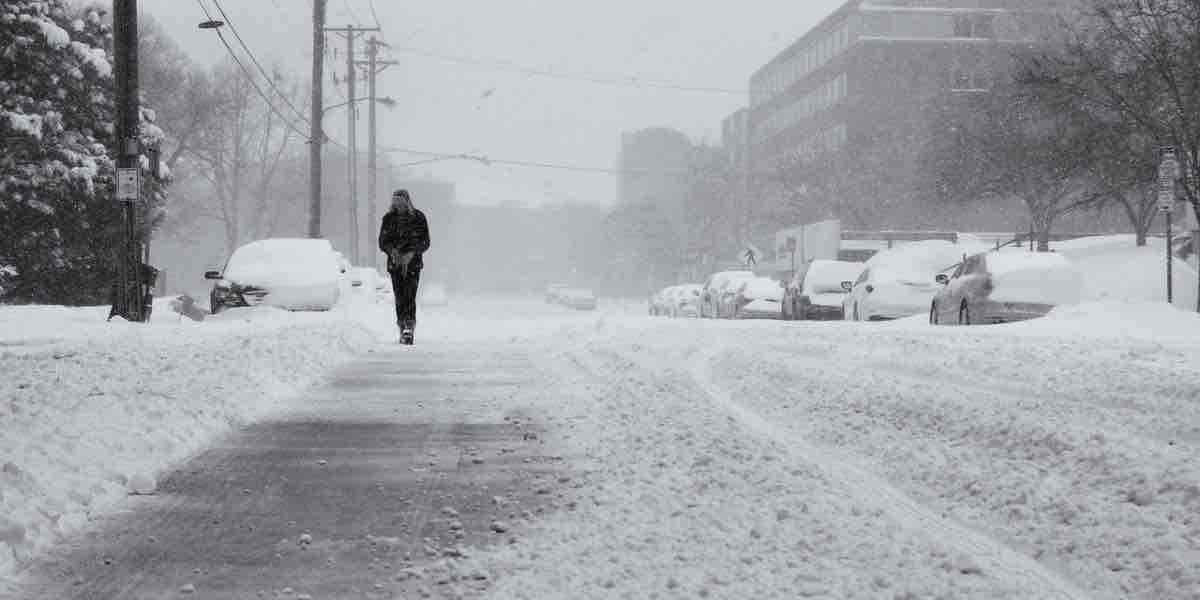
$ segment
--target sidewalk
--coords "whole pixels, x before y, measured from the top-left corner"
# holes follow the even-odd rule
[[[209,599],[287,596],[321,598],[360,597],[389,598],[423,591],[437,595],[439,584],[423,574],[422,565],[460,552],[463,547],[510,541],[523,514],[539,513],[561,464],[542,447],[540,438],[522,415],[501,415],[504,407],[490,402],[534,377],[534,367],[518,355],[463,354],[448,346],[439,350],[381,347],[339,371],[330,383],[311,391],[289,416],[247,426],[169,473],[152,496],[131,496],[119,511],[95,523],[23,574],[20,598],[94,599],[192,596]],[[484,587],[486,580],[462,583]]]

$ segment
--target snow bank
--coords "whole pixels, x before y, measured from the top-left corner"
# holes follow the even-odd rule
[[[232,427],[280,406],[281,401],[309,384],[372,338],[362,326],[342,319],[337,315],[295,314],[272,310],[230,314],[200,323],[180,319],[159,302],[150,324],[106,323],[107,307],[75,308],[44,306],[0,307],[0,463],[0,576],[12,571],[53,540],[84,525],[91,516],[131,492],[152,492],[155,476]],[[244,319],[247,314],[262,315],[262,319]]]
[[[1055,243],[1053,249],[1071,260],[1080,270],[1083,276],[1082,300],[1094,301],[1149,302],[1166,302],[1166,257],[1165,240],[1152,237],[1144,247],[1137,247],[1133,235],[1115,235],[1084,238]],[[1176,307],[1190,311],[1196,311],[1197,283],[1196,270],[1184,261],[1173,259],[1173,303]]]

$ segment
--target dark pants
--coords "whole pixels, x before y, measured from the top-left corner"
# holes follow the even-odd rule
[[[398,270],[390,273],[394,292],[397,319],[397,323],[401,325],[407,322],[416,322],[416,297],[418,289],[420,272],[419,270],[410,271],[407,276],[402,276]]]

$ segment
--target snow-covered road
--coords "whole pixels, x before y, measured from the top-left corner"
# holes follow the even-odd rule
[[[568,459],[571,478],[545,516],[522,520],[510,545],[488,545],[427,565],[414,589],[434,595],[509,598],[713,597],[718,598],[1200,598],[1200,317],[1145,302],[1094,304],[1060,310],[1039,321],[991,327],[932,328],[917,319],[886,323],[739,322],[655,319],[639,315],[644,306],[608,304],[596,313],[576,312],[530,300],[465,300],[424,312],[410,359],[439,356],[525,356],[536,368],[521,372],[520,393],[469,393],[498,377],[495,364],[449,372],[477,422],[498,422],[504,414],[533,415],[545,429],[539,441]],[[392,336],[387,306],[369,306],[272,331],[277,344],[297,344],[320,331],[365,331],[357,356]]]

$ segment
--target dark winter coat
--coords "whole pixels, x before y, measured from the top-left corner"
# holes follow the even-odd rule
[[[420,271],[423,266],[422,255],[431,245],[426,217],[420,210],[414,209],[410,212],[391,209],[383,217],[378,241],[379,249],[389,256],[388,271],[399,270],[399,265],[393,263],[393,255],[408,252],[415,253],[408,267],[410,271]]]

